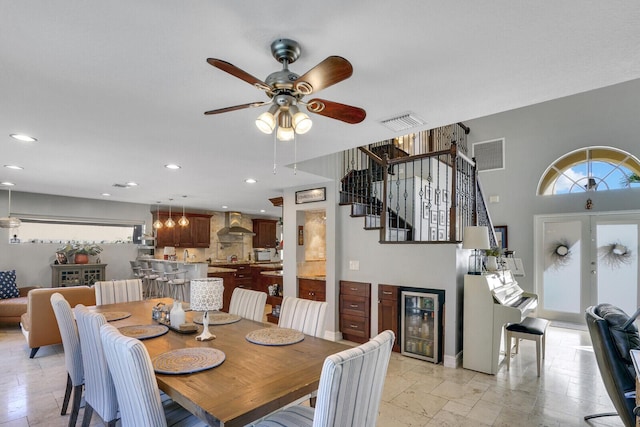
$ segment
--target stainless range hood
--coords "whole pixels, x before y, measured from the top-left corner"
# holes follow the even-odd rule
[[[226,237],[241,237],[247,235],[253,236],[256,234],[254,232],[241,226],[241,219],[242,217],[240,212],[225,212],[225,227],[221,229],[217,232],[218,236],[223,238]]]

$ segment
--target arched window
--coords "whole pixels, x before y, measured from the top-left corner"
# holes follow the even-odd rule
[[[546,195],[576,193],[590,191],[602,191],[625,188],[640,185],[640,163],[638,159],[630,154],[616,148],[596,146],[580,149],[564,155],[547,168],[539,181],[537,195]]]

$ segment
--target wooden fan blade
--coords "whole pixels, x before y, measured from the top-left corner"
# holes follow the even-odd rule
[[[212,58],[208,58],[207,62],[211,65],[247,82],[255,87],[266,91],[270,91],[271,89],[267,84],[253,76],[230,63],[219,59]]]
[[[305,95],[315,92],[349,78],[353,72],[353,68],[349,61],[339,56],[330,56],[310,70],[298,78],[294,83],[294,88],[299,92]]]
[[[308,111],[317,114],[342,121],[347,123],[354,124],[362,122],[366,116],[366,111],[361,108],[339,103],[320,99],[311,99],[306,105]]]
[[[207,111],[203,114],[208,115],[210,115],[223,113],[233,111],[239,110],[251,107],[256,107],[261,106],[265,104],[264,102],[252,102],[254,103],[250,103],[239,105],[233,106],[219,109]]]

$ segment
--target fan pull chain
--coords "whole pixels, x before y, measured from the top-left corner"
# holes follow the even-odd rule
[[[297,136],[294,131],[294,175],[297,175]]]
[[[276,153],[277,143],[276,132],[273,132],[274,137],[273,140],[274,141],[273,144],[273,173],[275,176],[277,167],[276,162]]]

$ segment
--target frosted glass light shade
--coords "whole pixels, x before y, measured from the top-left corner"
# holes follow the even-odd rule
[[[312,122],[310,118],[304,112],[298,112],[294,114],[292,121],[295,132],[299,134],[305,134],[310,130],[312,126]]]
[[[276,124],[274,115],[268,111],[259,115],[255,122],[258,129],[262,132],[266,134],[271,134],[274,129]]]
[[[277,134],[277,139],[281,141],[290,141],[294,139],[294,132],[293,128],[289,127],[278,127]]]

